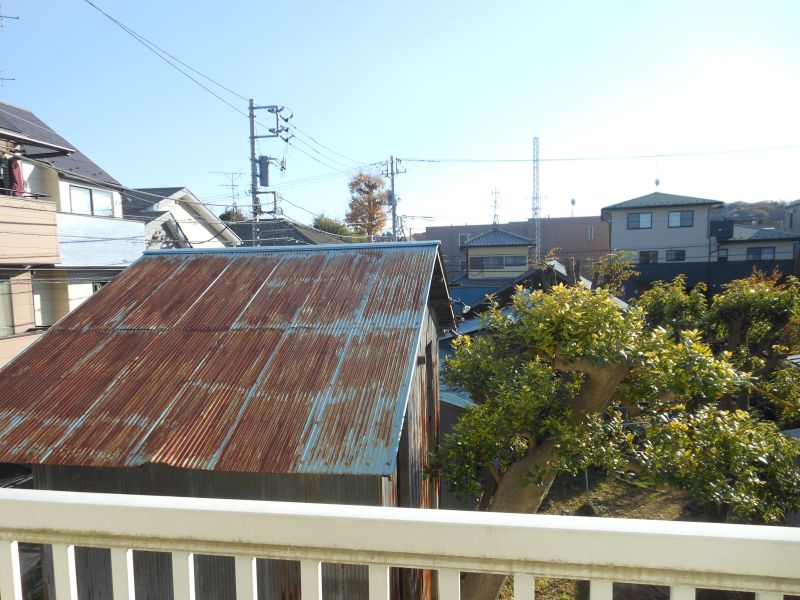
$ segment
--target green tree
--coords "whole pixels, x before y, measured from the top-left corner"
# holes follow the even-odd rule
[[[228,223],[233,222],[239,222],[248,220],[243,211],[239,207],[234,204],[226,209],[224,212],[217,216],[224,222]]]
[[[316,217],[312,223],[312,227],[321,231],[333,234],[340,237],[345,241],[350,242],[361,242],[366,241],[365,237],[356,234],[342,221],[326,216],[323,214]]]
[[[345,217],[346,222],[355,232],[371,237],[380,233],[387,221],[386,209],[389,205],[388,194],[385,188],[385,182],[381,176],[360,171],[350,180],[349,187],[351,198],[348,211]]]
[[[751,373],[750,384],[740,388],[725,400],[724,405],[729,408],[738,408],[757,412],[759,416],[778,421],[786,427],[800,425],[800,371],[784,362],[788,355],[800,353],[800,284],[794,276],[783,279],[777,272],[769,276],[756,270],[751,276],[730,282],[723,287],[723,292],[714,297],[709,307],[705,299],[705,286],[699,285],[691,291],[686,290],[684,277],[680,276],[669,282],[657,282],[635,302],[643,308],[651,325],[664,327],[676,332],[689,329],[700,329],[703,338],[717,353],[727,351],[737,369]]]
[[[482,510],[536,513],[558,471],[577,471],[591,464],[606,468],[610,473],[629,474],[633,468],[653,469],[652,479],[694,489],[702,501],[721,501],[739,515],[775,520],[793,501],[794,489],[786,483],[800,478],[800,472],[785,459],[798,451],[792,446],[757,442],[761,452],[741,453],[739,461],[767,459],[777,469],[743,470],[751,479],[727,472],[720,480],[729,482],[724,493],[703,495],[690,485],[699,481],[700,471],[690,469],[674,452],[672,464],[655,453],[673,421],[701,431],[731,414],[717,409],[718,400],[749,384],[748,374],[736,370],[726,353],[716,355],[697,330],[677,331],[651,326],[642,306],[621,311],[608,290],[555,286],[550,291],[517,292],[507,313],[494,306],[485,316],[485,330],[480,337],[462,336],[455,341],[453,357],[445,365],[447,383],[464,387],[475,401],[435,454],[433,467],[451,488],[476,500]],[[470,575],[464,585],[464,599],[495,599],[504,577]],[[754,418],[737,421],[738,429],[759,430],[760,439],[774,440],[777,431]],[[753,502],[730,503],[731,498],[743,488],[759,500],[761,512],[750,512]],[[724,472],[727,465],[709,459],[701,464]],[[755,483],[759,477],[769,482],[761,489]],[[702,462],[702,453],[697,449],[696,459]]]

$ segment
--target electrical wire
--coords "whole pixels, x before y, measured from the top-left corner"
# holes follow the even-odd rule
[[[675,158],[748,153],[779,151],[800,148],[800,144],[793,144],[779,146],[707,151],[637,155],[603,156],[567,157],[540,158],[538,162],[573,162],[606,161]],[[532,163],[534,158],[478,158],[474,159],[466,158],[399,158],[398,160],[409,162],[428,163]]]

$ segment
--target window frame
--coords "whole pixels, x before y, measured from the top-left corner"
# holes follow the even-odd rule
[[[694,227],[694,210],[682,210],[680,211],[669,211],[667,220],[668,228]],[[677,214],[677,224],[672,224],[672,216]],[[683,222],[688,215],[688,222]]]
[[[643,264],[658,264],[658,250],[639,250],[638,264],[642,265]],[[642,260],[643,255],[648,255],[655,258],[653,260]]]
[[[465,243],[469,241],[470,235],[469,233],[459,233],[458,236],[458,241],[459,247],[463,246]]]
[[[70,205],[70,213],[94,216],[109,217],[114,217],[114,204],[113,191],[71,184],[69,185]],[[75,210],[73,198],[73,190],[88,191],[89,208],[89,212]],[[108,201],[108,209],[103,209],[102,213],[98,207],[98,203],[95,196],[105,198],[107,194]]]
[[[10,278],[6,277],[0,277],[0,316],[7,313],[8,317],[8,323],[0,322],[0,337],[4,337],[13,335],[15,331],[14,322],[14,314],[12,298],[12,283]]]
[[[527,256],[523,255],[504,255],[504,267],[518,267],[527,265]],[[513,261],[509,263],[509,259],[516,259]]]
[[[686,262],[686,249],[666,249],[665,262]],[[678,255],[681,258],[677,258]]]
[[[717,253],[717,262],[725,265],[728,261],[728,248],[718,248]]]
[[[760,247],[747,247],[746,252],[746,260],[755,262],[764,261],[775,261],[775,246],[766,246]],[[765,251],[770,251],[771,255],[770,257],[764,257]],[[757,258],[753,257],[757,254]]]
[[[635,213],[627,213],[626,217],[627,225],[627,230],[652,229],[652,212],[637,212]],[[648,226],[642,226],[642,218],[646,214],[648,218]],[[638,222],[638,226],[632,226],[632,217],[636,217]]]

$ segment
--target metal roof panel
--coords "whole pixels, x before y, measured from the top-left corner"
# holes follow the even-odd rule
[[[387,474],[393,470],[423,316],[435,278],[437,297],[448,298],[441,271],[437,244],[384,244],[212,251],[150,252],[54,327],[0,373],[0,461],[108,467],[135,466],[150,462],[188,469],[281,473]]]

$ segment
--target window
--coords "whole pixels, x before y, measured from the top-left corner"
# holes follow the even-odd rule
[[[462,246],[469,240],[470,234],[460,233],[458,237],[459,246]]]
[[[694,219],[694,210],[687,210],[685,211],[670,211],[668,215],[668,228],[687,227],[692,227]]]
[[[467,263],[466,259],[461,259],[459,263],[459,270],[462,271],[462,272],[467,270]]]
[[[685,261],[685,253],[686,253],[685,249],[668,249],[666,252],[666,261],[669,262],[681,261]]]
[[[587,238],[589,241],[594,240],[594,229],[593,225],[589,224],[587,228]]]
[[[527,266],[527,257],[524,255],[515,255],[513,256],[505,256],[505,267],[522,266]]]
[[[719,248],[718,251],[718,263],[727,263],[728,261],[728,249],[726,248]]]
[[[747,261],[760,261],[775,260],[775,247],[751,247],[747,249]]]
[[[652,250],[648,250],[644,251],[639,251],[639,264],[656,264],[658,261],[658,251]]]
[[[88,214],[100,216],[113,216],[113,201],[112,192],[105,190],[101,190],[77,186],[70,186],[70,191],[71,213]]]
[[[7,336],[14,334],[11,289],[11,282],[7,279],[0,279],[0,336]]]
[[[469,260],[469,266],[470,270],[496,270],[503,269],[504,263],[504,256],[482,256],[480,257],[471,257]]]
[[[652,213],[649,212],[645,213],[629,213],[627,216],[627,229],[650,229],[652,220],[651,217]]]

